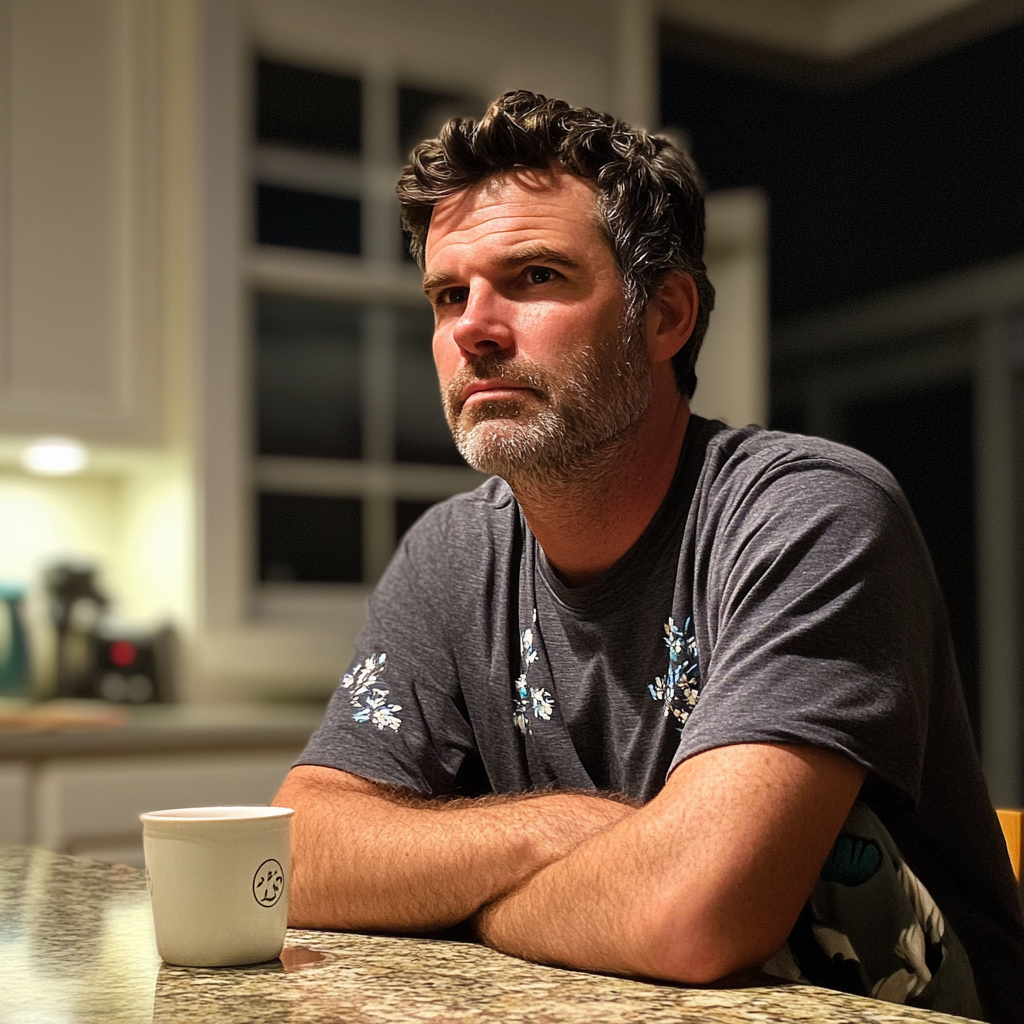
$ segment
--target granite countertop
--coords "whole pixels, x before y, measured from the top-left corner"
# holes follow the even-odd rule
[[[220,705],[153,704],[124,708],[121,722],[117,724],[67,725],[57,728],[34,728],[0,727],[0,759],[35,759],[51,757],[245,748],[283,747],[300,750],[323,716],[323,706],[311,704],[254,704]]]
[[[759,975],[738,976],[714,988],[686,988],[562,970],[522,962],[469,942],[290,930],[281,960],[248,968],[187,969],[161,964],[155,949],[144,872],[123,866],[102,864],[23,847],[0,847],[0,1021],[60,1021],[64,1024],[283,1024],[404,1024],[408,1022],[530,1022],[534,1024],[669,1024],[813,1024],[940,1024],[964,1020],[805,986],[776,982]]]

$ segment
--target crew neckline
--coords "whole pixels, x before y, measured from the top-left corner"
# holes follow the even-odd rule
[[[627,585],[633,585],[638,573],[642,573],[648,561],[653,566],[684,526],[703,463],[708,440],[726,426],[691,413],[673,477],[663,500],[642,533],[621,558],[596,579],[577,587],[571,587],[561,580],[526,522],[521,509],[520,514],[542,580],[553,598],[561,605],[571,611],[597,612],[616,599]]]

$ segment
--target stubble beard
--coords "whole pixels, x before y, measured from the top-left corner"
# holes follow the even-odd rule
[[[448,423],[458,449],[469,464],[482,472],[503,477],[514,489],[564,485],[598,473],[611,458],[647,409],[651,396],[651,372],[641,321],[623,322],[614,333],[572,354],[558,371],[543,368],[531,362],[499,354],[483,354],[450,378],[442,397]],[[474,402],[468,410],[461,407],[461,391],[474,380],[497,378],[530,391],[529,397]]]

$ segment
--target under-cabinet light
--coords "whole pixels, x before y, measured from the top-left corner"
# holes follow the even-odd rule
[[[88,464],[88,454],[84,445],[72,439],[64,438],[45,438],[32,443],[23,451],[22,462],[26,469],[33,473],[45,475],[68,475],[80,472]]]

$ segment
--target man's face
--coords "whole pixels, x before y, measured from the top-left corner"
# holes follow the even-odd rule
[[[641,324],[627,329],[622,324],[624,307],[621,280],[610,248],[597,226],[595,192],[587,183],[564,172],[523,171],[490,180],[439,203],[434,209],[427,240],[424,288],[435,310],[434,352],[446,415],[458,447],[471,466],[513,481],[568,478],[596,465],[642,415],[650,400],[650,361]]]

